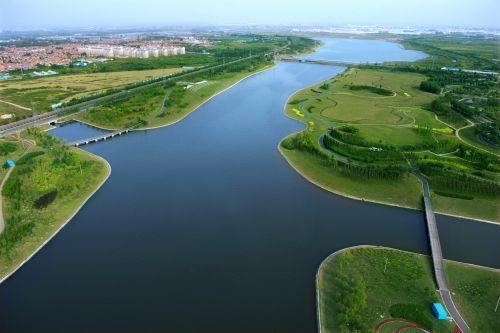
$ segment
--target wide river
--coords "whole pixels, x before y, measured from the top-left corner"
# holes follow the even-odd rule
[[[137,132],[84,148],[107,159],[113,168],[110,178],[73,219],[54,239],[0,287],[0,332],[231,332],[316,332],[315,274],[320,262],[333,251],[357,244],[383,245],[423,253],[429,253],[423,212],[352,200],[329,193],[311,184],[289,166],[277,150],[278,143],[285,136],[304,127],[301,123],[286,118],[283,113],[284,102],[295,91],[339,73],[343,68],[309,64],[279,63],[276,67],[253,76],[214,98],[179,123],[165,128]],[[500,266],[497,250],[500,237],[500,227],[490,224],[443,216],[437,216],[445,258],[496,267]],[[421,53],[405,50],[396,44],[380,41],[327,40],[317,53],[327,58],[362,61],[411,60],[421,57]],[[96,129],[72,123],[52,131],[67,140],[95,134]],[[329,53],[340,54],[340,58],[328,57]]]

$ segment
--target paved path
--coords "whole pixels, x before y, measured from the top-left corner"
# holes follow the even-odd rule
[[[453,302],[445,272],[441,247],[436,221],[432,206],[429,187],[427,180],[421,175],[415,172],[415,174],[422,184],[426,218],[432,258],[435,277],[443,302],[450,316],[463,333],[466,333],[470,330],[467,324],[460,314],[458,310]]]
[[[4,185],[8,179],[12,171],[14,170],[15,166],[11,167],[10,167],[8,171],[4,177],[0,185],[0,235],[3,231],[5,226],[5,224],[3,216],[3,202],[2,193]]]
[[[11,105],[12,106],[22,109],[26,110],[31,111],[31,109],[27,107],[22,106],[17,104],[2,100],[0,100],[0,102]]]

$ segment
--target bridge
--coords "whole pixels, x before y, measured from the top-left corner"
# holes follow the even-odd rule
[[[126,130],[122,130],[106,133],[101,135],[88,138],[81,139],[73,142],[70,142],[69,145],[76,147],[86,145],[100,141],[102,141],[113,138],[116,136],[120,136],[129,132],[130,132],[130,129],[124,129]]]
[[[435,278],[438,286],[439,292],[443,300],[443,302],[450,316],[461,331],[463,333],[468,333],[470,328],[460,314],[453,301],[446,276],[444,266],[441,246],[436,222],[435,215],[432,208],[429,186],[427,180],[420,174],[414,171],[414,173],[422,184],[426,219],[430,245]]]
[[[354,62],[342,61],[318,60],[314,59],[301,59],[293,57],[284,57],[279,59],[280,61],[289,62],[303,63],[310,64],[317,64],[335,66],[347,67],[353,65],[358,64]]]

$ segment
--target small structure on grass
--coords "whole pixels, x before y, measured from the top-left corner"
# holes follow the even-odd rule
[[[437,318],[437,319],[441,320],[449,318],[445,309],[441,303],[433,303],[432,306],[432,308]]]

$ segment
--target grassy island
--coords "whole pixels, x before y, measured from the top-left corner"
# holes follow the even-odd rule
[[[3,218],[6,226],[0,236],[0,280],[12,273],[62,227],[66,224],[69,220],[106,179],[111,171],[107,162],[100,158],[82,150],[65,146],[55,138],[47,135],[37,130],[32,129],[22,133],[22,141],[30,143],[30,147],[21,154],[17,154],[16,165],[2,188]],[[23,149],[17,146],[17,151]]]
[[[355,332],[397,332],[400,327],[409,326],[409,332],[418,332],[410,327],[420,327],[437,333],[441,332],[452,333],[453,323],[447,320],[437,320],[432,312],[431,306],[432,302],[441,302],[433,278],[430,258],[423,255],[387,248],[366,246],[350,248],[337,252],[327,258],[320,267],[317,276],[318,305],[320,332],[324,333]],[[445,265],[455,303],[473,332],[491,333],[500,331],[500,318],[494,310],[500,291],[500,271],[456,262],[447,261]]]
[[[308,127],[304,131],[285,138],[280,145],[280,151],[295,169],[315,184],[334,192],[355,198],[419,209],[421,202],[421,187],[410,171],[420,171],[428,180],[431,186],[434,205],[437,212],[498,222],[500,186],[498,182],[500,159],[496,154],[485,151],[476,146],[462,140],[458,134],[461,129],[441,119],[454,117],[468,124],[467,119],[452,109],[450,100],[426,89],[429,77],[421,73],[382,66],[371,68],[351,68],[335,77],[305,89],[291,96],[285,107],[285,115],[303,122]],[[440,106],[447,111],[440,113]]]

